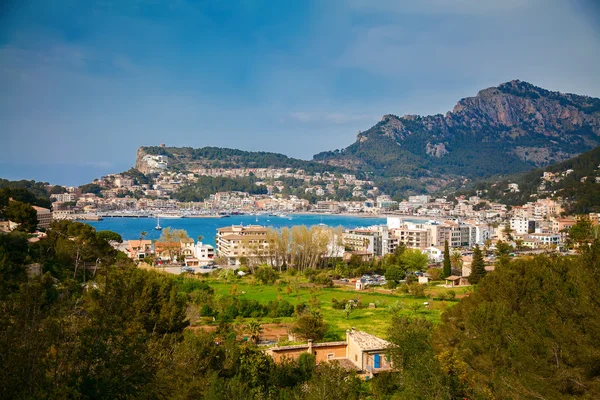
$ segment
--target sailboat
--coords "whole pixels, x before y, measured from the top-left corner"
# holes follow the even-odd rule
[[[160,217],[157,217],[157,224],[155,228],[155,230],[159,230],[159,231],[163,229],[160,225]]]

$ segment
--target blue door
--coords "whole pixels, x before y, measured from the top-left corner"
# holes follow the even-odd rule
[[[374,368],[380,368],[380,354],[375,354],[374,357]]]

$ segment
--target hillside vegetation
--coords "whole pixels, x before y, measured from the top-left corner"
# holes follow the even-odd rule
[[[483,193],[481,197],[511,205],[521,205],[539,198],[552,198],[565,200],[566,213],[577,214],[595,212],[600,212],[600,182],[596,182],[596,178],[600,177],[600,146],[572,159],[540,169],[522,174],[518,174],[507,177],[475,183],[470,190],[460,190],[457,194],[475,195],[477,190]],[[508,183],[518,183],[520,192],[509,192]],[[546,180],[543,179],[544,173],[550,173],[554,175]]]

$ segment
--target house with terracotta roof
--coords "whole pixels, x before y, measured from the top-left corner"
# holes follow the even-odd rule
[[[129,257],[135,260],[140,260],[144,259],[153,253],[152,250],[152,240],[128,240],[127,252]]]
[[[285,358],[296,359],[303,353],[314,354],[316,363],[329,362],[337,362],[346,369],[356,371],[361,378],[368,380],[381,372],[388,371],[392,368],[387,352],[392,345],[387,341],[363,331],[358,331],[354,328],[346,331],[346,341],[315,343],[308,339],[307,344],[274,347],[266,350],[267,354],[271,355],[275,362],[282,362]]]

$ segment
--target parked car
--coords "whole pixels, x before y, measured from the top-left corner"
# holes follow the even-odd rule
[[[182,267],[182,273],[190,273],[194,274],[195,272],[193,268],[191,267]]]

